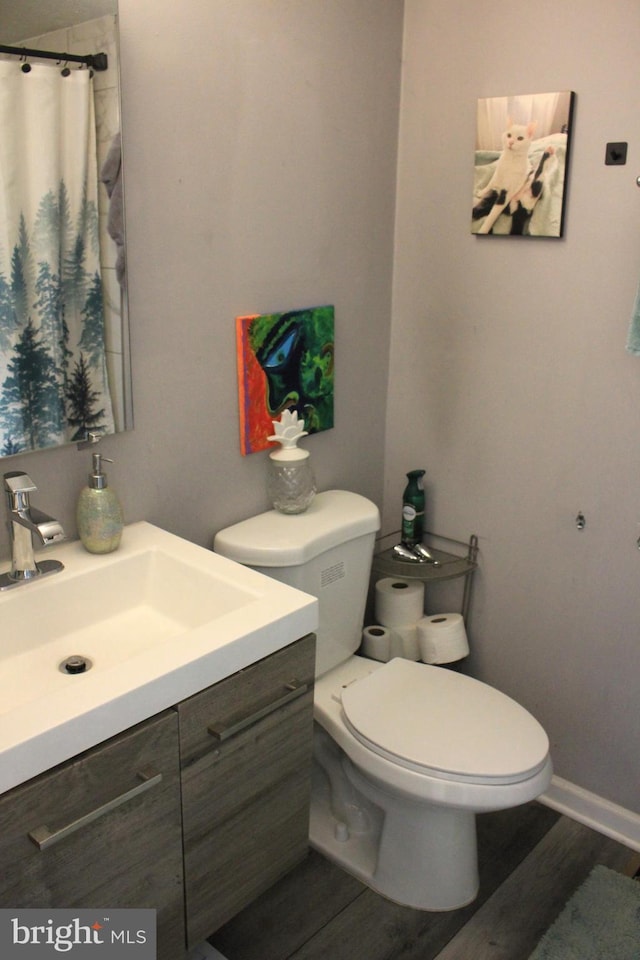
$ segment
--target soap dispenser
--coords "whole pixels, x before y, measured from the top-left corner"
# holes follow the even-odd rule
[[[308,451],[298,448],[297,441],[308,433],[304,430],[305,420],[298,420],[298,413],[285,410],[280,421],[272,421],[275,433],[267,439],[281,443],[281,448],[273,451],[269,454],[269,469],[267,487],[269,497],[275,509],[283,514],[299,514],[306,510],[315,496],[316,486]]]
[[[122,510],[117,495],[107,484],[107,477],[102,468],[102,461],[114,462],[98,453],[92,454],[93,468],[88,478],[88,485],[81,491],[77,506],[77,525],[81,542],[88,551],[95,554],[109,553],[116,550],[120,543],[124,523]]]

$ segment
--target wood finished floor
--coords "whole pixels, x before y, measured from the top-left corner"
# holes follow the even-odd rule
[[[640,855],[586,827],[535,802],[514,809],[478,816],[478,840],[480,871],[480,894],[474,903],[462,909],[445,913],[426,913],[390,903],[313,851],[301,865],[209,939],[227,960],[527,960],[539,939],[595,864],[603,864],[632,876],[640,865]]]

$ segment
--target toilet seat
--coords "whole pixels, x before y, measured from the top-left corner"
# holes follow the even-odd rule
[[[523,707],[504,694],[472,678],[442,668],[400,659],[395,659],[344,687],[341,693],[343,717],[347,729],[367,748],[399,766],[433,777],[469,783],[498,784],[513,784],[530,779],[542,770],[548,762],[549,743],[544,729]]]

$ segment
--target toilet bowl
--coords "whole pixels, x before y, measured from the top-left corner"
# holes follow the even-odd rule
[[[344,490],[319,493],[305,514],[285,515],[270,511],[218,532],[214,541],[214,550],[319,598],[314,711],[314,757],[309,841],[321,852],[390,900],[419,909],[439,911],[460,908],[476,897],[478,885],[475,813],[506,808],[530,801],[548,788],[552,771],[548,739],[542,727],[522,706],[488,685],[445,668],[396,658],[385,664],[355,655],[360,643],[375,534],[379,526],[378,511],[369,500]]]
[[[532,800],[548,787],[552,771],[547,735],[535,719],[516,702],[487,685],[444,668],[396,659],[384,664],[354,656],[317,680],[314,699],[316,776],[313,789],[310,834],[312,845],[388,898],[417,909],[449,911],[473,901],[478,889],[475,813],[512,807]]]

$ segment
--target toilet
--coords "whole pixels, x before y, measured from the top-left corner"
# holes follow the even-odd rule
[[[379,528],[379,510],[367,499],[351,492],[335,490],[319,493],[305,513],[290,516],[272,510],[220,531],[214,539],[214,551],[319,598],[314,709],[314,754],[309,842],[321,853],[388,899],[417,909],[436,911],[456,909],[472,901],[479,891],[475,813],[504,809],[530,801],[548,789],[552,772],[548,738],[540,724],[521,705],[486,684],[452,670],[398,658],[382,663],[358,656],[376,532]]]

